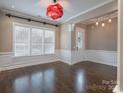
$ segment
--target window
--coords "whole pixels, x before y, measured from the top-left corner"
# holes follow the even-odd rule
[[[46,30],[45,33],[44,48],[45,46],[45,54],[54,53],[54,52],[55,46],[54,48],[55,44],[54,46],[55,42],[55,34],[51,31]]]
[[[26,27],[26,26],[15,24],[14,27],[14,55],[17,56],[28,56],[39,55],[50,54],[54,54],[55,50],[55,32],[53,31],[48,30],[41,28],[37,28],[36,26],[36,28],[29,26]]]
[[[30,28],[23,27],[19,26],[15,26],[15,31],[14,35],[15,33],[14,37],[15,35],[14,40],[14,44],[15,50],[14,48],[15,54],[15,56],[29,56],[30,54],[30,49],[29,51],[30,47],[29,44],[30,38],[29,34],[30,36]]]
[[[76,29],[76,45],[77,49],[85,49],[85,29],[78,27]]]
[[[31,55],[42,55],[43,53],[43,30],[34,28],[32,28],[31,35]]]
[[[82,45],[83,41],[83,32],[78,32],[77,35],[78,39],[77,37],[78,41],[77,44],[78,48],[83,48],[83,43]]]

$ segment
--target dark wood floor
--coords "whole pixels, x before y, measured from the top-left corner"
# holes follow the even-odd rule
[[[112,89],[115,85],[116,75],[116,67],[109,66],[105,65],[98,64],[90,62],[83,62],[70,66],[64,63],[60,62],[53,62],[55,63],[44,64],[36,66],[22,68],[20,69],[11,70],[2,72],[0,74],[0,93],[112,93]]]

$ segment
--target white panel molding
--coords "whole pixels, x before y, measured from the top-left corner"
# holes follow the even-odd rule
[[[71,63],[72,65],[75,64],[79,62],[86,61],[88,60],[87,55],[87,51],[86,50],[83,50],[79,51],[72,51],[71,54]]]
[[[87,50],[87,55],[88,61],[90,61],[94,62],[108,65],[117,66],[117,52],[115,51],[111,51],[97,50]]]
[[[2,71],[12,69],[23,67],[35,65],[47,63],[59,61],[59,58],[55,55],[57,54],[46,55],[40,56],[36,56],[22,57],[13,57],[13,55],[9,54],[5,54],[7,55],[0,55],[0,71]]]
[[[97,63],[109,65],[113,66],[117,66],[117,53],[116,51],[112,51],[98,50],[82,50],[78,51],[74,50],[76,51],[66,50],[60,50],[60,58],[59,56],[60,61],[64,62],[70,65],[71,65],[84,61],[89,61]]]
[[[71,65],[71,50],[66,50],[62,49],[58,51],[61,51],[58,53],[60,53],[59,57],[60,61],[61,61],[70,65]]]
[[[5,66],[12,63],[12,59],[13,61],[11,53],[7,54],[9,53],[5,53],[2,55],[0,55],[0,67],[3,66]]]
[[[109,65],[113,66],[117,66],[117,52],[115,51],[111,51],[97,50],[81,50],[79,51],[72,51],[71,58],[72,56],[71,60],[71,64],[75,64],[82,61],[89,61],[97,63]]]
[[[124,92],[121,92],[119,86],[117,84],[113,91],[113,93],[122,93]]]
[[[12,57],[11,53],[5,52],[6,53],[2,53],[4,52],[0,53],[0,71],[4,70],[3,69],[3,66],[5,66],[12,63]]]

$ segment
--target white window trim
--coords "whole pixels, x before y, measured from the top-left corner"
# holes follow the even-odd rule
[[[13,39],[12,50],[13,52],[12,57],[14,58],[18,58],[31,57],[42,56],[55,55],[55,45],[54,47],[54,53],[49,54],[45,54],[45,49],[43,50],[44,54],[40,55],[31,55],[31,48],[30,49],[30,55],[28,56],[15,56],[14,52],[15,54],[15,25],[26,27],[29,27],[30,29],[34,28],[46,30],[53,31],[55,32],[55,29],[51,28],[44,28],[46,27],[32,25],[26,24],[15,22],[14,21],[12,25],[13,37],[12,35]],[[43,34],[43,38],[44,40],[45,33],[43,33],[44,35]],[[56,40],[54,43],[55,44]],[[29,41],[31,42],[31,40]],[[29,46],[31,47],[31,45]],[[30,44],[31,44],[32,43],[30,43]],[[44,46],[43,45],[43,47],[44,47]]]
[[[26,27],[35,28],[37,28],[45,30],[50,30],[54,31],[56,29],[52,28],[49,28],[41,26],[39,26],[28,24],[23,23],[13,22],[13,28],[14,26],[14,25],[18,25]]]

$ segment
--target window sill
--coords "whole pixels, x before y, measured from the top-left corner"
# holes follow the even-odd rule
[[[26,58],[35,57],[39,57],[48,56],[55,55],[55,53],[51,54],[38,55],[26,56],[15,56],[11,57],[16,59],[17,58]]]

